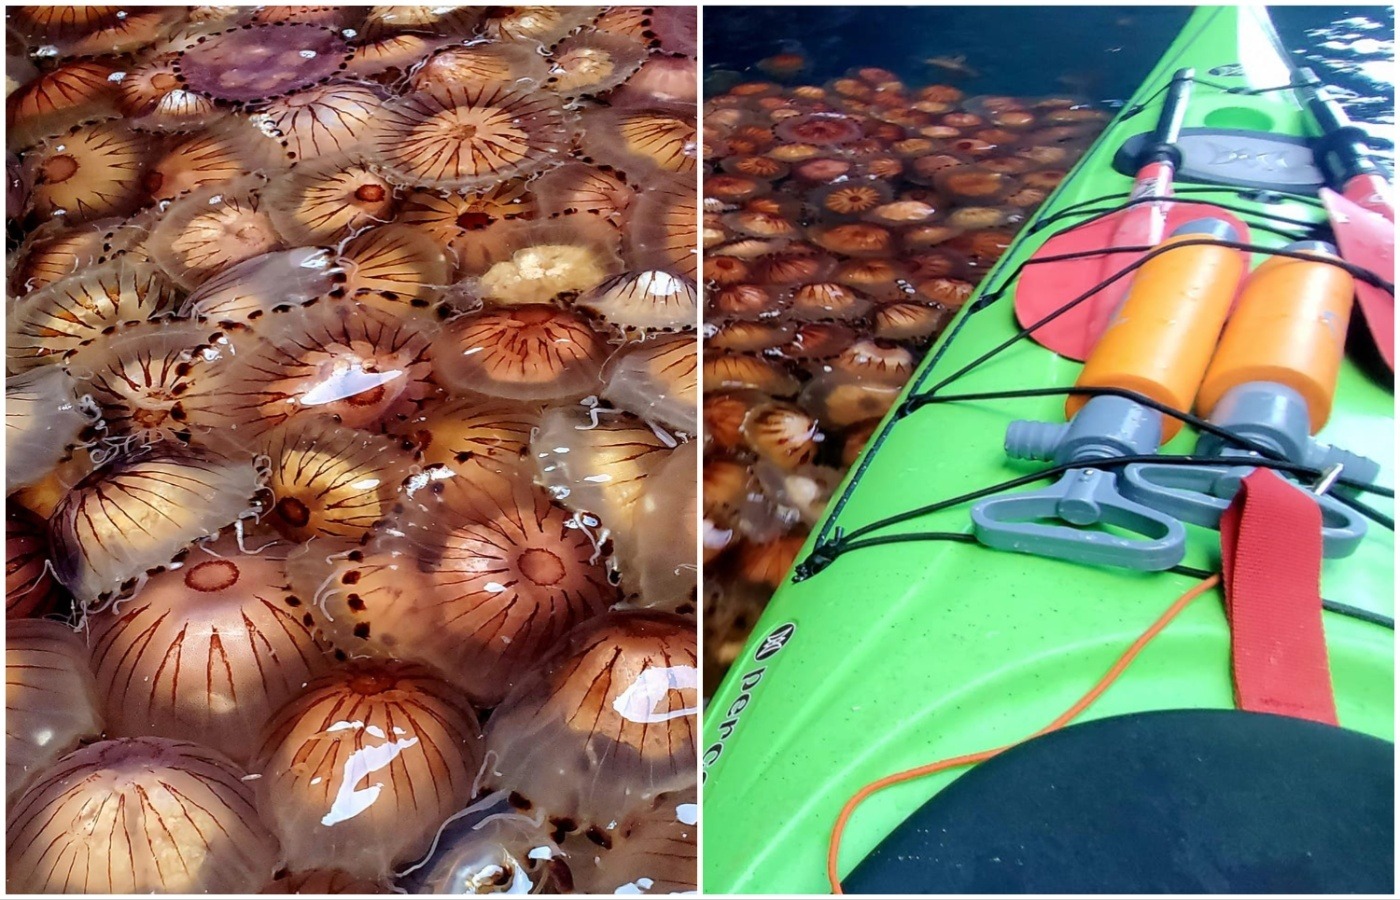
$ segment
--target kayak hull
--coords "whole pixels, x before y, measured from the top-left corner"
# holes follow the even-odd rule
[[[1194,576],[1091,567],[946,540],[912,540],[851,550],[806,580],[784,582],[704,715],[705,889],[718,893],[826,893],[825,858],[832,827],[842,804],[863,785],[897,770],[1026,739],[1075,702],[1177,597],[1199,581]],[[918,369],[904,395],[926,390],[1017,332],[1010,289],[993,303],[978,302],[1060,227],[1033,228],[1071,205],[1126,193],[1133,182],[1111,166],[1117,146],[1155,121],[1159,92],[1177,68],[1194,67],[1199,78],[1242,88],[1287,84],[1289,73],[1263,14],[1244,7],[1199,9],[1138,93],[1017,239]],[[885,418],[798,558],[801,563],[822,536],[1033,472],[1044,464],[1010,462],[1001,451],[1006,425],[1014,419],[1063,420],[1063,397],[937,403]],[[1233,707],[1228,630],[1218,593],[1195,602],[1157,638],[1082,720],[1160,709]],[[1327,612],[1324,623],[1341,725],[1393,740],[1393,631],[1368,620]],[[1390,385],[1349,359],[1343,366],[1333,417],[1318,439],[1367,455],[1382,463],[1381,484],[1394,485],[1394,400]],[[1356,555],[1324,563],[1322,596],[1385,618],[1393,614],[1394,534],[1373,524]],[[1246,96],[1199,88],[1187,110],[1186,127],[1255,128],[1307,138],[1316,127],[1289,90]],[[1022,340],[940,393],[976,393],[1073,384],[1081,365]],[[959,775],[949,772],[887,789],[863,804],[846,831],[840,864],[843,875],[914,811]],[[1320,203],[1298,196],[1252,206],[1230,190],[1196,187],[1186,196],[1241,206],[1307,222],[1327,221]],[[883,529],[880,535],[970,531],[969,506],[963,505]],[[1191,526],[1185,566],[1218,571],[1219,534]],[[1162,452],[1189,454],[1196,437],[1186,428]],[[1255,242],[1282,245],[1292,238],[1257,230]],[[1393,505],[1370,498],[1373,505],[1393,516]]]

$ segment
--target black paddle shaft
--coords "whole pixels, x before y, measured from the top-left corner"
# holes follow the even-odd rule
[[[1180,165],[1182,157],[1178,144],[1187,109],[1195,69],[1183,68],[1174,73],[1162,106],[1156,128],[1149,143],[1145,146],[1138,162],[1138,168],[1157,162],[1170,163],[1174,168]]]
[[[1336,100],[1324,95],[1322,82],[1311,69],[1302,68],[1297,71],[1303,83],[1299,90],[1322,133],[1320,141],[1320,161],[1324,172],[1333,186],[1340,188],[1353,178],[1362,175],[1384,176],[1384,172],[1369,156],[1368,132],[1351,122]]]

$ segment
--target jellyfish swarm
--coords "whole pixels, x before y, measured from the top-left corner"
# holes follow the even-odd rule
[[[7,821],[7,888],[14,893],[251,893],[271,876],[277,860],[277,844],[258,818],[245,772],[217,753],[189,742],[143,737],[93,743],[62,758],[11,805]]]
[[[27,785],[39,777],[64,754],[76,748],[80,741],[98,738],[103,730],[103,719],[83,640],[67,625],[53,620],[21,619],[6,623],[6,800],[11,803]]]
[[[219,749],[236,761],[246,763],[257,746],[257,734],[277,709],[330,666],[329,654],[316,641],[307,622],[305,604],[291,592],[285,570],[286,546],[262,546],[256,554],[242,551],[236,539],[227,537],[191,550],[180,567],[151,577],[135,598],[88,618],[90,654],[111,736],[153,735],[188,740]]]
[[[487,739],[490,764],[487,783],[509,784],[562,827],[604,826],[656,795],[694,786],[699,686],[694,629],[688,620],[670,614],[646,611],[623,611],[593,619],[572,631],[536,669],[514,687],[490,718]]]
[[[287,864],[297,868],[337,868],[357,877],[379,878],[427,850],[442,821],[468,803],[483,756],[477,716],[453,687],[422,665],[386,661],[355,661],[309,684],[277,713],[264,731],[262,747],[252,767],[263,775],[256,783],[260,811],[281,842]]]

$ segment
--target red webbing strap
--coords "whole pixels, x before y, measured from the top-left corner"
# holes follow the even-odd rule
[[[1323,627],[1319,584],[1322,553],[1321,509],[1314,500],[1270,470],[1260,468],[1247,477],[1221,521],[1222,559],[1227,614],[1231,630],[1233,676],[1237,708],[1338,724]]]

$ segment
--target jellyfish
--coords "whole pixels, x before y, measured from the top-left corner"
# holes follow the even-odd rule
[[[183,138],[169,146],[165,153],[153,162],[143,178],[143,185],[155,200],[170,200],[205,186],[231,184],[249,173],[257,172],[271,175],[286,168],[278,145],[240,119],[231,119],[209,127],[197,134]]]
[[[12,504],[6,515],[7,532],[6,537],[7,560],[6,573],[6,619],[20,619],[46,614],[55,601],[57,590],[52,574],[48,540],[43,520],[17,504]]]
[[[683,279],[695,280],[698,268],[696,249],[697,237],[698,204],[691,179],[648,179],[648,189],[640,195],[634,207],[634,229],[628,262],[630,266],[643,269],[657,267],[673,271]]]
[[[584,155],[597,162],[611,166],[625,173],[631,178],[642,179],[657,173],[688,175],[695,171],[698,139],[694,115],[682,108],[618,109],[603,107],[585,112],[581,126],[580,143]]]
[[[814,419],[799,407],[786,403],[768,403],[749,409],[741,426],[741,432],[748,447],[761,458],[786,470],[791,470],[811,462],[815,456],[823,437]]]
[[[207,97],[236,104],[244,104],[283,96],[327,80],[345,67],[350,52],[343,36],[335,29],[304,22],[275,22],[261,25],[246,25],[203,37],[181,53],[174,67],[179,79],[190,90]]]
[[[783,367],[774,361],[750,354],[723,352],[716,354],[706,354],[702,364],[702,391],[706,394],[716,391],[727,391],[737,389],[750,389],[777,397],[791,396],[799,390],[800,386],[796,379]]]
[[[541,664],[521,679],[491,717],[487,731],[488,783],[512,786],[534,808],[540,809],[563,831],[603,827],[660,794],[685,790],[695,784],[697,714],[700,708],[695,629],[691,621],[673,614],[649,611],[617,611],[584,623],[564,638]]]
[[[466,45],[450,45],[434,52],[413,68],[409,78],[409,88],[414,91],[435,88],[498,86],[507,87],[536,87],[546,78],[546,62],[535,49],[524,45],[478,42]]]
[[[265,179],[254,175],[229,183],[208,184],[189,193],[171,205],[150,236],[151,253],[164,271],[179,285],[188,290],[215,274],[236,264],[282,247],[283,239],[270,217],[263,195]]]
[[[265,132],[280,138],[289,157],[296,160],[314,160],[349,152],[361,145],[368,136],[374,123],[380,115],[386,98],[384,93],[372,85],[356,82],[333,82],[269,101],[261,106],[260,111],[251,115],[249,120]]]
[[[51,138],[25,154],[25,176],[34,185],[30,194],[30,209],[35,216],[43,219],[60,216],[70,224],[111,216],[122,216],[134,212],[142,201],[145,171],[149,161],[150,146],[147,138],[116,119],[77,125],[64,134]]]
[[[531,185],[531,189],[538,198],[540,212],[550,216],[569,213],[582,212],[597,215],[616,225],[622,223],[622,218],[636,199],[637,192],[615,172],[609,168],[576,162],[569,162],[538,177]]]
[[[596,313],[612,325],[631,331],[660,331],[690,328],[696,324],[697,292],[694,283],[688,279],[662,270],[623,273],[603,281],[578,300],[578,305]]]
[[[92,421],[91,409],[80,401],[76,383],[64,367],[44,366],[6,380],[6,484],[9,491],[35,484],[51,472]]]
[[[377,116],[373,135],[367,144],[372,158],[383,165],[388,175],[407,184],[459,190],[478,190],[506,177],[521,177],[536,174],[559,163],[573,130],[559,99],[552,93],[489,84],[482,86],[436,86],[388,101]]]
[[[563,399],[584,396],[595,389],[604,356],[604,344],[600,336],[577,313],[543,305],[527,304],[508,308],[486,310],[454,320],[434,342],[432,352],[435,376],[448,390],[478,392],[514,400]]]
[[[11,804],[27,786],[43,775],[57,760],[83,742],[99,738],[104,730],[101,706],[83,642],[71,627],[56,621],[37,619],[9,620],[6,629],[6,800]]]
[[[521,222],[513,224],[511,231],[501,237],[500,258],[485,266],[478,281],[478,289],[486,300],[501,305],[511,305],[547,303],[563,295],[573,296],[590,290],[622,269],[617,232],[600,217],[574,214],[539,223]],[[462,243],[471,243],[471,235],[465,235]]]
[[[278,855],[276,842],[259,820],[247,774],[219,753],[191,743],[150,736],[103,741],[85,746],[58,760],[11,805],[7,823],[7,888],[18,893],[251,893],[271,877]]]
[[[580,406],[557,406],[545,411],[531,444],[540,479],[553,496],[570,509],[596,514],[603,525],[617,535],[631,534],[636,506],[650,476],[664,464],[668,449],[676,444],[675,438],[657,432],[639,420],[622,413],[606,414]]]
[[[286,545],[264,545],[255,554],[240,549],[237,537],[227,536],[192,550],[179,567],[152,576],[134,599],[92,615],[88,621],[90,656],[111,736],[151,735],[186,740],[219,749],[235,761],[246,764],[257,746],[257,734],[275,712],[310,680],[330,669],[330,656],[304,621],[304,603],[292,593],[285,570]]]
[[[568,97],[601,94],[626,82],[641,66],[647,58],[647,48],[639,40],[602,31],[578,33],[566,39],[554,48],[549,57],[548,77],[544,80],[544,87]]]
[[[620,824],[595,838],[607,846],[568,848],[570,871],[579,892],[598,894],[671,894],[696,892],[698,881],[698,804],[694,790],[660,795]]]
[[[9,147],[15,150],[26,150],[44,139],[61,135],[83,122],[112,115],[116,110],[119,87],[113,80],[116,70],[109,62],[80,59],[66,62],[29,80],[8,96],[7,103]]]
[[[290,240],[306,244],[331,243],[369,226],[392,220],[396,202],[395,187],[369,164],[353,157],[331,155],[299,163],[288,173],[268,187],[269,208],[278,230]]]
[[[259,894],[386,894],[394,892],[387,880],[358,877],[337,869],[313,869],[284,875],[268,883],[259,890]]]
[[[337,265],[333,253],[327,248],[302,247],[262,254],[233,265],[203,282],[185,298],[180,307],[180,315],[198,320],[220,328],[251,327],[268,314],[307,305],[330,292],[345,281],[345,271]]]
[[[254,768],[263,774],[255,783],[259,810],[280,841],[286,863],[297,869],[334,868],[359,878],[384,878],[395,865],[418,858],[428,849],[442,821],[468,803],[483,756],[476,714],[453,687],[425,666],[402,662],[363,660],[351,662],[316,680],[278,711],[266,728]]]
[[[410,893],[435,894],[526,893],[531,894],[564,892],[572,886],[562,852],[550,835],[552,828],[540,815],[531,816],[512,807],[505,792],[495,792],[446,822],[430,855],[404,872],[399,881]]]
[[[698,396],[698,346],[694,335],[683,334],[655,338],[636,345],[611,359],[604,370],[603,399],[639,416],[691,434],[697,433],[696,403]]]
[[[158,441],[118,455],[79,481],[61,500],[49,519],[50,540],[53,548],[56,578],[82,603],[91,604],[133,587],[151,571],[165,566],[194,541],[211,536],[254,509],[254,497],[259,487],[259,476],[251,461],[231,461],[209,451]]]
[[[640,607],[678,611],[693,607],[697,587],[696,537],[699,520],[699,504],[696,483],[699,444],[691,440],[670,453],[663,466],[649,478],[636,509],[632,537],[619,548],[624,585],[631,585],[638,595],[633,602]]]
[[[470,396],[449,399],[426,408],[421,416],[403,429],[418,449],[424,466],[440,466],[473,479],[482,471],[497,474],[518,472],[529,465],[528,450],[530,435],[539,422],[539,404]]]
[[[345,290],[349,293],[390,293],[412,306],[426,305],[451,281],[452,263],[449,257],[433,239],[421,231],[401,222],[374,226],[361,232],[347,242],[340,252],[337,262],[346,272]]]

